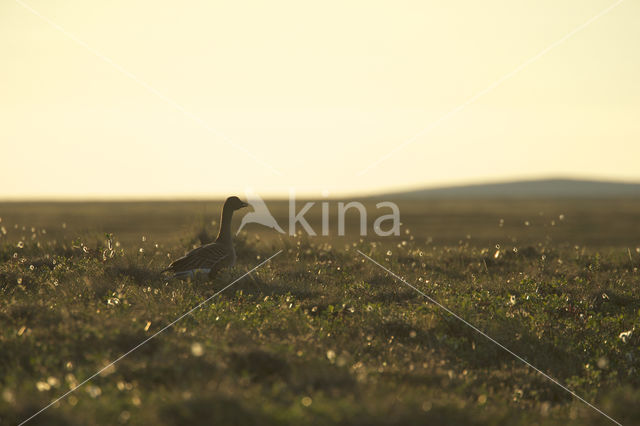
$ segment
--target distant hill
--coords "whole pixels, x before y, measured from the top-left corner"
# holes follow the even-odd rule
[[[514,199],[537,198],[640,198],[640,183],[633,183],[563,179],[545,179],[543,180],[528,180],[498,183],[492,183],[445,187],[384,194],[383,197],[394,198],[418,199],[427,198],[510,198]]]

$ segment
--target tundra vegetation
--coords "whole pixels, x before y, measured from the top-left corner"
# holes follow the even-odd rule
[[[480,424],[601,425],[613,423],[359,255],[359,249],[624,424],[639,424],[640,409],[640,200],[544,201],[473,201],[398,202],[402,223],[399,236],[359,235],[360,223],[356,208],[346,212],[345,236],[290,236],[249,224],[236,238],[238,265],[210,282],[169,280],[158,271],[196,245],[207,241],[215,232],[220,202],[196,202],[0,204],[0,423],[16,425],[280,249],[281,254],[35,418],[30,424],[244,424]],[[280,224],[288,224],[288,205],[266,201]],[[310,224],[321,230],[321,217],[309,216]]]

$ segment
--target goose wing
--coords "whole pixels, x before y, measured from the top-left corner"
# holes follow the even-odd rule
[[[184,256],[172,262],[164,271],[180,272],[203,268],[212,269],[220,262],[229,256],[229,250],[221,244],[217,243],[212,243],[198,248],[191,251]]]

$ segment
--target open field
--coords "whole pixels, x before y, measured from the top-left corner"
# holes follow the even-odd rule
[[[251,224],[237,238],[238,265],[212,282],[167,281],[158,271],[216,231],[220,202],[62,203],[0,203],[0,425],[19,423],[280,249],[280,255],[37,417],[29,424],[381,424],[488,424],[601,425],[613,423],[384,272],[356,252],[363,251],[625,425],[640,424],[640,200],[399,201],[403,226],[400,237],[381,238],[373,233],[371,224],[378,214],[373,202],[368,205],[370,235],[358,237],[357,215],[349,213],[346,237],[291,237]],[[286,230],[288,206],[283,202],[266,202]],[[320,230],[320,208],[307,215],[313,228]],[[335,234],[336,202],[331,201],[331,230]],[[112,251],[105,234],[112,234]]]

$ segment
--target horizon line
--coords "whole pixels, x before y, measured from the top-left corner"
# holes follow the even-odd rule
[[[627,180],[608,178],[565,176],[554,175],[545,177],[537,177],[484,180],[477,182],[438,184],[439,185],[406,186],[380,190],[373,192],[367,191],[346,193],[326,196],[321,197],[326,200],[333,200],[345,198],[370,198],[378,196],[400,195],[413,192],[493,185],[531,182],[566,181],[628,185],[640,185],[640,180]],[[148,196],[143,194],[121,195],[102,194],[98,195],[85,194],[75,195],[62,194],[58,195],[35,195],[0,197],[0,203],[54,203],[93,202],[97,203],[106,202],[181,202],[216,201],[226,198],[229,194],[224,195],[215,193],[205,194],[177,194],[159,194]],[[288,200],[288,195],[275,195],[263,197],[274,201]],[[311,193],[301,193],[299,200],[305,200],[316,199]]]

